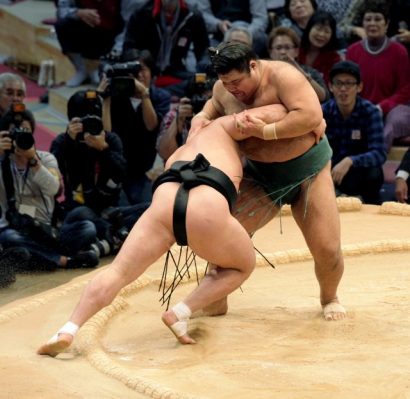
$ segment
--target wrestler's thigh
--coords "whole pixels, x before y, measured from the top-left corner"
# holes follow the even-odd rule
[[[270,198],[261,186],[252,180],[243,179],[241,183],[239,193],[233,212],[234,215],[246,230],[247,232],[251,234],[264,226],[278,213],[279,209],[278,207],[274,206]]]
[[[213,190],[212,201],[209,197],[208,206],[206,208],[202,202],[198,203],[194,206],[195,201],[190,202],[187,217],[187,228],[188,244],[197,255],[204,259],[221,267],[248,270],[254,267],[255,261],[255,255],[252,242],[244,228],[240,224],[230,213],[228,205],[225,198],[220,194]]]
[[[296,202],[292,206],[292,212],[295,219],[303,234],[307,244],[313,255],[316,259],[321,255],[324,259],[328,256],[331,256],[340,249],[340,223],[333,183],[330,172],[330,163],[309,183],[304,183],[300,194]]]
[[[168,201],[163,201],[164,196],[154,196],[152,204],[142,215],[133,227],[112,264],[119,274],[126,275],[132,280],[134,275],[138,276],[143,272],[170,248],[174,244],[175,240],[172,228],[172,213],[173,209],[172,202]]]

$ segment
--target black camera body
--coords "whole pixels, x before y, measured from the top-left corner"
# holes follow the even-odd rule
[[[9,131],[8,135],[13,142],[14,142],[17,147],[23,150],[27,150],[33,147],[34,143],[35,143],[34,138],[32,133],[23,128],[19,127],[15,127]],[[13,147],[12,152],[15,151]]]
[[[8,136],[13,142],[13,146],[10,152],[14,152],[14,145],[23,150],[27,150],[33,147],[35,142],[34,137],[31,131],[20,126],[25,119],[26,108],[23,103],[15,103],[10,107],[10,111],[11,118],[9,121],[9,126],[15,126],[8,129]]]
[[[190,102],[192,106],[193,113],[195,114],[201,111],[206,102],[211,96],[213,84],[214,84],[217,78],[208,77],[203,73],[196,73],[194,77],[190,83],[187,89],[187,96],[190,98]]]
[[[102,120],[99,116],[95,115],[86,115],[80,119],[80,121],[83,125],[83,131],[76,136],[77,141],[81,141],[84,140],[84,133],[88,133],[95,136],[100,134],[103,129],[103,124]]]
[[[129,75],[136,77],[141,70],[141,65],[139,61],[130,61],[128,62],[108,63],[104,65],[103,70],[107,77],[107,78],[124,77],[129,77]]]
[[[135,94],[135,88],[134,77],[136,77],[141,70],[141,65],[139,61],[130,61],[128,62],[107,63],[103,66],[102,71],[110,81],[107,91],[106,95],[111,96],[115,96],[130,97]]]

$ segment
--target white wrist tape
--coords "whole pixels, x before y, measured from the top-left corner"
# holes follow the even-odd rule
[[[268,124],[263,127],[263,139],[266,140],[276,140],[278,139],[276,131],[276,123],[272,123],[274,124]]]

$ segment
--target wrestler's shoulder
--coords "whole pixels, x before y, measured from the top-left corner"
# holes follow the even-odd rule
[[[293,74],[293,73],[296,69],[294,66],[289,63],[285,61],[277,60],[261,60],[264,69],[269,72],[266,76],[271,77],[280,76],[283,74]]]

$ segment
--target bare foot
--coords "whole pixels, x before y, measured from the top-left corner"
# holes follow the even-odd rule
[[[197,342],[187,334],[187,328],[188,320],[178,320],[175,314],[172,310],[167,310],[169,311],[164,312],[162,316],[162,320],[164,324],[168,327],[178,340],[182,344],[194,344]]]
[[[224,298],[218,301],[214,302],[207,306],[203,308],[203,314],[207,316],[219,316],[224,315],[226,314],[228,310],[228,306],[227,297]]]
[[[337,301],[332,301],[325,305],[323,305],[323,313],[325,320],[330,321],[335,321],[344,319],[346,316],[346,311],[344,307]]]
[[[72,342],[74,337],[70,334],[63,333],[59,333],[51,338],[47,343],[43,345],[37,350],[37,354],[42,355],[47,355],[52,357],[56,356],[70,346]]]

